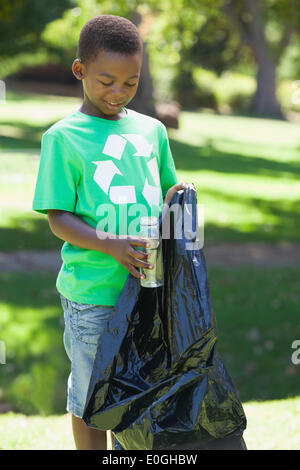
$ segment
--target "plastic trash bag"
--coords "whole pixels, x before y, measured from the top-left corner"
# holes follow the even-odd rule
[[[97,429],[113,431],[116,450],[189,449],[247,449],[242,436],[246,426],[246,417],[236,389],[217,352],[217,335],[216,322],[211,301],[204,254],[196,239],[197,205],[196,191],[192,185],[188,185],[185,189],[176,193],[160,217],[160,231],[168,216],[171,221],[170,239],[163,238],[164,286],[155,288],[142,288],[139,280],[130,273],[116,305],[112,318],[108,321],[106,333],[102,336],[96,356],[83,418],[87,425]],[[191,229],[185,227],[187,219],[171,211],[175,206],[188,211],[193,221]],[[194,249],[186,249],[186,243],[194,243]]]

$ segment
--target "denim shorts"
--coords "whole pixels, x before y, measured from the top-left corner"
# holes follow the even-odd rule
[[[80,418],[82,418],[85,408],[88,389],[99,339],[105,330],[107,322],[111,317],[114,310],[114,306],[110,306],[91,304],[86,304],[74,302],[67,299],[59,293],[64,314],[64,321],[65,325],[63,339],[66,352],[71,362],[71,372],[69,376],[67,390],[67,411]]]

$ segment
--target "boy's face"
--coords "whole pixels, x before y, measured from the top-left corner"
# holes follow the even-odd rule
[[[132,100],[136,93],[138,85],[142,63],[142,52],[129,55],[107,51],[100,51],[95,60],[86,64],[81,63],[77,58],[74,62],[72,68],[73,73],[77,78],[83,82],[84,96],[84,101],[82,110],[88,114],[98,115],[107,119],[120,119],[122,114],[121,110],[125,106]]]

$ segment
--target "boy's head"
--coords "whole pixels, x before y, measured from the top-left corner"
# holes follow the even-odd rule
[[[112,118],[120,112],[132,99],[136,94],[142,63],[143,42],[135,25],[130,21],[122,17],[111,15],[101,15],[90,20],[85,24],[81,31],[78,46],[78,58],[73,62],[72,69],[74,76],[83,82],[84,96],[84,110],[90,114],[98,113]]]

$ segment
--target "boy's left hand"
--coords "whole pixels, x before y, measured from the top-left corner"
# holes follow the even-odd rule
[[[164,201],[164,204],[168,204],[168,203],[172,198],[175,193],[180,190],[182,190],[185,188],[185,184],[187,183],[178,183],[171,187],[166,194]]]

